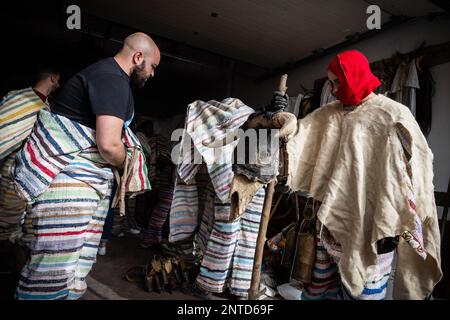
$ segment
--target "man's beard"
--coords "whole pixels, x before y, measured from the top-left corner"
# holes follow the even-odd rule
[[[141,64],[136,66],[133,70],[130,77],[133,85],[139,88],[142,88],[145,84],[148,78],[145,75],[145,59]]]

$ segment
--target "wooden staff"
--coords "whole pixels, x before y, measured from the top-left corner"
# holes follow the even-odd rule
[[[249,300],[257,300],[261,294],[259,289],[260,283],[261,269],[262,263],[267,230],[270,217],[273,196],[276,184],[278,184],[275,177],[268,185],[266,192],[263,208],[259,231],[257,239],[255,254],[254,259],[254,264],[252,274],[251,285],[249,291]],[[286,93],[287,89],[286,85],[287,81],[287,73],[281,77],[279,86],[279,90],[283,96]]]

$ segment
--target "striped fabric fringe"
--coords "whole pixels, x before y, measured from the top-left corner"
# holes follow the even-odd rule
[[[400,124],[397,124],[397,134],[402,145],[404,153],[403,156],[403,160],[405,167],[404,172],[407,191],[407,202],[408,200],[410,214],[414,216],[416,229],[412,230],[405,230],[401,236],[416,252],[422,259],[426,260],[428,254],[424,245],[422,222],[416,210],[416,203],[413,190],[412,179],[412,171],[410,161],[412,153],[411,149],[412,139],[408,130]]]
[[[230,203],[222,204],[216,196],[214,215],[214,221],[210,221],[209,217],[204,217],[202,222],[207,224],[206,229],[212,229],[208,239],[200,269],[200,273],[196,281],[199,286],[205,290],[218,293],[225,291],[227,287],[232,295],[247,297],[250,286],[253,267],[255,250],[265,193],[265,189],[261,188],[256,194],[240,219],[229,223],[230,207]],[[209,224],[213,222],[212,228]]]
[[[146,162],[146,158],[143,151],[143,148],[135,134],[131,131],[132,130],[128,128],[123,132],[123,136],[122,140],[127,148],[128,157],[132,160],[130,160],[130,166],[127,170],[130,174],[125,184],[126,194],[132,197],[138,194],[151,190],[151,186],[148,177],[148,170]]]
[[[37,114],[40,110],[48,107],[35,93],[32,88],[27,88],[25,89],[9,92],[0,103],[0,160],[4,159],[14,151],[15,151],[21,147],[23,142],[30,134],[37,118]]]
[[[141,193],[151,190],[150,182],[148,178],[148,171],[144,152],[137,136],[128,128],[123,133],[122,140],[127,149],[127,155],[128,159],[126,161],[122,176],[120,175],[118,170],[114,168],[114,173],[117,183],[117,189],[112,201],[112,208],[119,207],[119,212],[121,216],[125,215],[126,205],[126,195],[132,198]]]

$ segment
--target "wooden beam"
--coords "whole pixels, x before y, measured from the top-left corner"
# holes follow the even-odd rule
[[[443,64],[450,62],[450,41],[448,42],[431,46],[418,51],[417,54],[419,56],[424,56],[423,60],[421,61],[421,65],[425,68],[430,68],[438,65]]]

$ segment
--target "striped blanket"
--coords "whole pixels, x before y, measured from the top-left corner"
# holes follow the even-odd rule
[[[16,157],[16,163],[14,174],[16,187],[21,196],[30,203],[46,190],[50,184],[60,172],[77,174],[76,169],[73,164],[74,158],[84,150],[96,149],[95,136],[95,130],[80,124],[67,118],[41,109],[37,119],[37,124],[25,146],[19,151]],[[126,183],[126,189],[128,193],[136,193],[150,189],[150,184],[147,177],[147,169],[144,156],[138,140],[131,130],[124,130],[123,140],[128,149],[129,157],[134,149],[140,151],[135,162],[136,166],[130,169],[131,173]],[[83,180],[104,197],[108,194],[106,181],[109,181],[109,174],[103,175],[101,170],[94,179],[88,176]],[[100,156],[92,159],[107,167],[110,167]]]
[[[316,230],[316,257],[313,268],[311,284],[304,287],[302,294],[302,300],[336,300],[340,299],[349,300],[383,300],[386,298],[388,281],[391,274],[395,251],[377,255],[376,262],[368,276],[368,280],[365,284],[362,292],[357,296],[352,296],[341,280],[338,266],[342,251],[341,246],[332,239],[328,232],[319,221],[317,221]]]
[[[2,160],[13,152],[21,147],[24,140],[29,136],[36,121],[37,114],[41,109],[48,108],[35,93],[32,88],[21,89],[23,90],[12,91],[7,94],[0,103],[0,160]]]
[[[170,241],[175,242],[195,237],[197,246],[203,257],[201,262],[200,273],[196,280],[197,285],[210,292],[224,292],[227,287],[233,295],[245,297],[250,286],[254,255],[265,192],[264,188],[260,188],[240,218],[230,223],[230,193],[233,176],[232,165],[232,154],[239,140],[214,148],[207,147],[211,142],[225,139],[229,130],[233,131],[242,126],[247,119],[254,111],[236,99],[227,99],[221,102],[211,101],[206,103],[197,101],[189,106],[186,119],[185,132],[181,145],[181,162],[178,167],[178,175],[170,215]],[[196,152],[200,157],[200,163],[193,161]]]
[[[132,198],[151,189],[150,182],[148,178],[148,168],[143,150],[138,139],[128,127],[124,132],[122,140],[127,148],[127,157],[122,175],[121,177],[117,169],[113,171],[115,175],[118,187],[113,199],[112,208],[119,206],[120,215],[125,215],[125,210],[126,206],[125,199],[126,194]]]
[[[195,167],[199,164],[193,163],[191,155],[190,149],[184,150],[186,139],[193,144],[195,151],[199,153],[205,163],[218,197],[223,203],[228,200],[233,175],[231,170],[232,162],[232,154],[234,149],[239,141],[237,140],[218,148],[210,148],[206,146],[213,141],[219,141],[225,138],[229,132],[234,130],[242,126],[254,111],[253,109],[245,105],[239,99],[228,98],[221,102],[213,101],[205,102],[197,101],[189,105],[186,118],[185,133],[181,146],[181,154],[182,162],[178,169],[179,176],[184,181],[189,181],[196,173]]]
[[[203,257],[200,268],[200,272],[196,280],[197,284],[206,291],[218,293],[224,292],[227,287],[230,293],[236,296],[243,297],[247,297],[251,282],[256,246],[265,194],[265,188],[261,187],[247,207],[242,216],[232,222],[229,222],[230,212],[230,202],[223,204],[217,198],[213,196],[214,216],[210,214],[203,215],[200,227],[202,231],[198,234],[203,236],[199,240],[203,253]]]
[[[239,141],[237,140],[218,148],[209,148],[204,145],[212,141],[223,139],[229,130],[234,130],[242,126],[254,110],[243,104],[240,100],[229,98],[221,102],[213,101],[205,102],[197,101],[189,105],[186,118],[185,131],[180,146],[180,162],[177,169],[179,178],[176,183],[170,216],[170,241],[175,242],[187,239],[192,236],[198,224],[198,211],[197,187],[195,181],[195,177],[203,163],[207,164],[206,168],[219,201],[224,204],[228,202],[233,177],[232,166],[232,159],[233,151]],[[201,155],[199,161],[195,161],[197,155]]]
[[[85,279],[96,260],[97,252],[109,206],[111,189],[113,178],[112,171],[91,160],[100,156],[96,149],[90,149],[75,156],[71,166],[78,173],[61,171],[45,191],[36,198],[31,209],[27,214],[27,218],[31,221],[31,230],[26,230],[21,242],[29,246],[30,250],[30,256],[21,273],[16,293],[17,299],[77,299],[82,296],[87,289]],[[90,181],[99,176],[106,177],[110,174],[104,190],[106,193],[104,197],[84,181],[88,176]]]
[[[23,144],[30,134],[35,123],[39,110],[49,108],[35,93],[32,88],[21,89],[23,90],[12,91],[7,94],[0,103],[0,161],[1,165],[0,190],[0,240],[8,240],[11,236],[20,238],[20,221],[26,209],[26,203],[16,193],[10,171],[14,164],[15,155],[17,151]]]
[[[26,220],[32,224],[25,229],[25,234],[22,238],[30,248],[30,258],[22,271],[16,294],[18,299],[79,299],[87,289],[85,279],[95,262],[97,251],[111,199],[111,191],[114,177],[112,169],[101,156],[95,144],[95,131],[64,117],[42,110],[38,116],[36,125],[24,147],[17,153],[14,173],[16,187],[20,193],[31,205],[31,209],[27,212]],[[123,136],[124,144],[136,148],[128,148],[134,155],[136,167],[129,169],[133,176],[126,180],[125,187],[134,193],[149,186],[144,158],[136,155],[136,150],[140,151],[137,138],[128,129]]]

